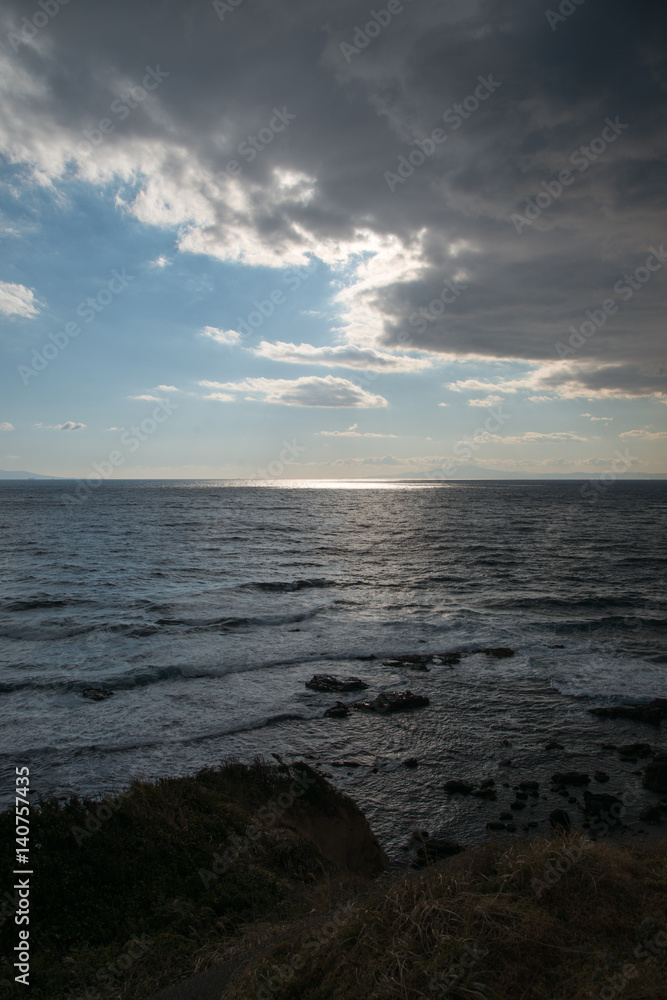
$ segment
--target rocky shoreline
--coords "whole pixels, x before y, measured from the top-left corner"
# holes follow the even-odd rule
[[[645,741],[626,743],[601,743],[597,748],[614,755],[610,762],[640,765],[629,773],[635,779],[637,788],[627,787],[615,794],[601,788],[610,782],[610,774],[596,765],[585,770],[558,769],[558,758],[567,756],[567,748],[558,740],[548,740],[541,749],[554,755],[554,769],[546,781],[538,781],[527,774],[516,773],[514,781],[500,781],[490,774],[482,778],[461,774],[452,775],[441,785],[444,794],[452,804],[468,798],[500,803],[496,815],[485,822],[485,832],[490,835],[544,835],[577,832],[593,841],[607,837],[626,843],[650,843],[667,838],[667,753]],[[372,700],[339,700],[323,712],[325,718],[345,719],[355,711],[373,712],[383,715],[405,711],[416,711],[431,704],[428,696],[406,689],[382,692]],[[420,867],[466,850],[458,838],[440,836],[438,831],[416,829],[402,848],[411,859],[412,867]],[[505,647],[490,647],[484,649],[436,654],[412,654],[383,661],[383,665],[427,674],[433,669],[453,669],[464,656],[481,653],[501,659],[513,656],[515,651]],[[667,698],[654,698],[648,703],[589,708],[587,714],[612,723],[617,720],[660,728],[662,720],[667,718]],[[313,675],[305,686],[314,691],[342,694],[366,690],[370,685],[359,676]],[[418,757],[404,759],[404,767],[416,770],[421,765]],[[355,761],[333,762],[331,766],[358,767]],[[504,758],[497,763],[506,769],[514,765],[512,758]],[[542,819],[535,818],[538,805],[546,816]],[[650,801],[638,801],[639,787],[645,800],[649,792]],[[512,741],[504,740],[503,745],[509,749]]]

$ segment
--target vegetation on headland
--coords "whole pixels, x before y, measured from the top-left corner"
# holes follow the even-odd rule
[[[386,874],[372,881],[383,860],[367,825],[354,806],[305,765],[271,766],[258,762],[250,767],[233,763],[186,778],[137,783],[115,800],[46,802],[32,812],[31,995],[37,999],[144,1000],[156,990],[235,956],[239,966],[225,996],[232,1000],[385,1000],[403,998],[586,1000],[664,1000],[667,975],[667,846],[636,852],[605,840],[594,844],[576,837],[490,842],[418,873]],[[13,812],[0,814],[3,872],[13,871]],[[4,958],[0,974],[4,996],[21,996],[9,962]],[[11,956],[17,929],[9,916],[0,930],[3,956]]]

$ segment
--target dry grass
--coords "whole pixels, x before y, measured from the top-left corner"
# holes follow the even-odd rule
[[[330,916],[285,931],[285,940],[245,971],[228,995],[230,1000],[255,997],[259,1000],[385,1000],[447,997],[453,1000],[578,1000],[623,996],[623,1000],[664,1000],[667,995],[667,932],[667,891],[667,847],[639,854],[606,842],[596,844],[565,838],[550,842],[538,840],[482,847],[425,872],[384,880],[334,926]],[[561,862],[569,851],[568,867],[549,888],[539,891],[550,865]],[[642,939],[652,942],[656,955],[643,948]]]

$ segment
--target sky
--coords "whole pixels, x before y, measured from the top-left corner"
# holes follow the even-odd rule
[[[666,473],[667,401],[664,309],[667,266],[666,8],[653,0],[562,0],[551,7],[529,0],[325,0],[195,0],[5,0],[0,15],[0,469],[73,477],[301,479],[625,476]]]

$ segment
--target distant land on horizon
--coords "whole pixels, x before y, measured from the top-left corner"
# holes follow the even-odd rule
[[[585,481],[599,479],[605,472],[597,473],[532,473],[519,476],[512,472],[492,470],[466,470],[466,474],[454,474],[444,478],[436,475],[436,470],[411,477],[404,477],[393,479],[386,477],[361,477],[359,481],[369,481],[375,479],[392,482],[473,481],[477,480],[484,481],[502,480],[517,481],[554,481],[567,480],[574,481],[581,480]],[[86,477],[49,476],[22,470],[12,471],[0,470],[0,480],[25,480],[78,481]],[[618,475],[617,479],[630,481],[635,480],[667,480],[667,473],[636,473],[632,475]],[[224,477],[207,479],[203,477],[187,477],[194,481],[208,481],[212,482],[225,481]],[[187,478],[172,477],[155,480],[158,481],[187,481]],[[130,482],[153,481],[153,476],[143,479],[129,479],[125,481]],[[276,485],[283,481],[275,479]],[[112,479],[111,482],[123,481]]]

